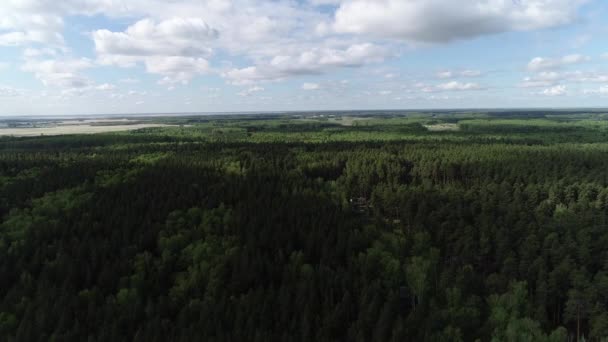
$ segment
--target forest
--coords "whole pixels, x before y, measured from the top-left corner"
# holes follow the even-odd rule
[[[535,111],[491,112],[443,112],[335,112],[213,116],[167,116],[139,120],[160,125],[130,131],[83,135],[0,137],[0,341],[548,341],[608,341],[608,113]]]

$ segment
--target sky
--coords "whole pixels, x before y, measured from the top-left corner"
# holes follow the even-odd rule
[[[62,0],[1,0],[0,5],[0,115],[68,115],[91,114],[389,109],[580,107],[608,107],[608,2],[603,0]]]

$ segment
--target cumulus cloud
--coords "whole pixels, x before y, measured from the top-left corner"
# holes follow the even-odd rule
[[[454,73],[451,71],[441,71],[436,74],[436,77],[442,79],[446,79],[454,77]]]
[[[52,59],[25,58],[25,61],[21,68],[22,71],[33,73],[35,77],[48,87],[56,99],[61,100],[66,100],[70,98],[86,96],[101,92],[109,92],[117,88],[115,85],[108,83],[96,84],[96,82],[84,74],[85,71],[96,66],[92,60],[85,58],[73,58],[62,55]],[[39,56],[44,56],[45,54],[34,53],[28,55]]]
[[[559,72],[552,71],[541,71],[532,76],[525,77],[519,86],[524,88],[545,87],[549,87],[554,86],[560,83],[608,83],[608,74],[604,73],[585,71]]]
[[[187,84],[195,75],[209,72],[209,64],[207,60],[203,58],[186,57],[176,56],[162,57],[157,56],[151,57],[145,59],[146,70],[151,73],[163,75],[164,76],[159,82],[159,84],[177,84],[175,83]]]
[[[219,33],[200,18],[174,18],[158,22],[148,19],[141,20],[129,27],[123,32],[112,32],[108,30],[98,30],[92,33],[97,53],[101,62],[105,64],[116,64],[122,66],[129,66],[138,62],[143,62],[148,72],[165,76],[160,82],[164,84],[177,83],[187,83],[195,75],[209,72],[209,63],[204,57],[210,55],[211,51],[208,42],[217,38]]]
[[[329,5],[338,5],[343,1],[341,0],[309,0],[311,4],[318,6]]]
[[[94,63],[90,60],[83,57],[78,59],[73,59],[55,60],[51,59],[43,60],[27,60],[22,67],[23,71],[34,73],[36,77],[46,86],[52,87],[71,88],[82,88],[90,86],[93,82],[88,78],[80,74],[83,70],[91,68]]]
[[[325,48],[315,48],[292,55],[282,55],[276,56],[269,61],[252,66],[239,69],[233,69],[228,71],[223,74],[225,78],[229,79],[231,83],[238,85],[249,84],[262,81],[277,80],[283,79],[289,76],[300,75],[310,75],[321,74],[329,68],[344,67],[354,67],[383,61],[390,53],[385,47],[369,43],[351,45],[345,49]]]
[[[264,91],[264,88],[259,86],[254,86],[252,87],[251,87],[238,93],[239,96],[247,97],[252,95],[258,92],[260,92]]]
[[[141,9],[147,7],[144,0],[131,0],[127,6],[122,0],[63,0],[59,1],[51,0],[4,0],[0,6],[0,45],[28,45],[32,44],[53,46],[55,48],[65,48],[65,40],[62,33],[65,27],[65,17],[80,15],[92,16],[91,15],[103,14],[110,17],[119,16],[134,16],[141,13]]]
[[[458,77],[476,77],[481,76],[481,72],[477,70],[472,70],[468,69],[466,70],[456,71],[446,70],[436,73],[436,77],[440,79],[448,79]]]
[[[476,83],[464,83],[456,81],[451,81],[453,82],[449,82],[437,85],[436,88],[437,90],[448,91],[460,91],[479,90],[484,89]]]
[[[421,82],[416,83],[409,87],[403,87],[408,92],[413,93],[418,92],[427,93],[450,92],[475,91],[479,91],[487,89],[477,83],[470,82],[450,81],[448,82],[432,85]]]
[[[26,2],[14,1],[9,1],[0,5],[0,46],[18,46],[36,43],[60,46],[64,44],[64,40],[61,34],[64,23],[60,14],[42,11],[38,11],[34,8],[28,8],[37,1]]]
[[[600,95],[604,96],[608,95],[608,85],[604,85],[596,89],[587,89],[583,90],[584,95],[585,94],[592,95]]]
[[[83,16],[102,15],[108,18],[149,18],[157,25],[163,21],[186,21],[181,23],[168,23],[169,29],[174,29],[176,24],[188,32],[167,32],[173,36],[195,31],[196,35],[190,38],[197,40],[202,36],[198,30],[205,27],[198,27],[202,18],[226,34],[225,45],[230,45],[234,48],[248,49],[252,47],[251,43],[256,43],[267,40],[275,40],[278,35],[289,33],[292,26],[310,27],[309,18],[320,16],[308,6],[290,1],[263,0],[259,1],[247,0],[183,0],[177,1],[155,0],[130,0],[126,2],[122,0],[5,0],[0,6],[0,44],[7,45],[27,44],[31,42],[60,45],[64,43],[62,32],[65,26],[64,19],[71,16]],[[161,24],[160,31],[161,36],[163,28]],[[167,48],[174,47],[170,43]]]
[[[17,97],[23,95],[23,91],[19,89],[12,87],[8,86],[0,85],[0,97]]]
[[[140,81],[138,79],[132,78],[124,78],[119,80],[120,83],[131,84],[139,83]]]
[[[23,56],[26,58],[33,58],[45,56],[57,56],[60,52],[56,49],[50,48],[27,48],[23,50]]]
[[[459,75],[465,77],[477,77],[482,75],[481,71],[477,70],[464,70],[460,72]]]
[[[108,30],[98,30],[92,33],[97,53],[102,56],[106,55],[131,57],[152,56],[198,56],[210,54],[207,42],[218,37],[219,33],[200,18],[173,18],[156,23],[153,19],[143,19],[128,27],[125,32],[112,32]]]
[[[186,84],[199,75],[218,73],[230,84],[249,86],[242,93],[245,97],[260,91],[259,83],[282,80],[301,75],[319,75],[341,68],[354,68],[382,62],[397,55],[403,41],[414,42],[440,43],[515,30],[520,31],[548,28],[573,22],[583,0],[470,0],[466,1],[436,0],[183,0],[177,1],[154,0],[7,0],[0,5],[0,46],[23,46],[23,71],[32,73],[47,86],[63,88],[64,93],[69,96],[108,89],[107,97],[112,93],[112,84],[98,84],[85,75],[88,69],[102,65],[126,67],[141,66],[148,72],[158,76],[158,84],[172,88],[180,84]],[[110,21],[119,20],[120,29],[99,27],[87,34],[95,45],[96,60],[65,56],[75,51],[66,45],[63,33],[72,16],[78,17],[98,15]],[[445,70],[438,77],[447,83],[426,86],[417,90],[428,92],[450,92],[485,89],[463,78],[481,76],[478,70]],[[583,62],[586,56],[572,55],[556,59],[542,59],[531,71],[537,72],[552,71],[562,65],[572,65]],[[385,70],[377,75],[387,83],[398,75]],[[314,88],[314,83],[326,91],[335,91],[326,81],[320,85],[312,82],[301,89]],[[578,79],[601,81],[599,76],[581,74]],[[539,87],[553,87],[561,81],[545,81]],[[531,84],[544,75],[532,75],[527,81]],[[116,80],[116,84],[134,82],[130,80]],[[97,25],[99,21],[87,21],[85,25]]]
[[[567,90],[566,86],[562,85],[558,85],[553,87],[544,90],[540,93],[541,95],[550,96],[561,96],[566,94]]]
[[[30,31],[26,32],[12,32],[0,34],[0,46],[17,46],[24,45],[30,43],[44,43],[49,44],[54,42],[58,44],[63,42],[63,38],[57,33],[51,34],[41,31]]]
[[[95,89],[103,91],[107,91],[114,90],[116,87],[113,85],[108,83],[104,83],[104,84],[99,85],[95,87]]]
[[[548,70],[552,69],[556,69],[560,68],[564,66],[578,64],[586,62],[590,60],[590,58],[586,56],[579,54],[573,54],[558,58],[548,58],[538,57],[534,58],[528,63],[527,68],[532,71]]]
[[[555,85],[559,81],[563,80],[563,76],[557,72],[551,71],[545,71],[537,74],[533,76],[524,78],[523,82],[519,86],[525,88],[542,87],[547,87]]]
[[[530,0],[522,1],[500,0],[472,0],[464,1],[442,0],[344,0],[335,14],[333,26],[335,31],[343,33],[368,34],[383,37],[422,42],[445,42],[510,31],[523,31],[548,28],[569,23],[576,18],[577,10],[585,0]]]
[[[143,91],[130,90],[127,94],[130,96],[143,96],[147,95],[147,92]]]
[[[302,83],[301,89],[309,91],[312,90],[318,90],[320,89],[320,85],[317,83],[304,83],[303,85]]]
[[[595,72],[585,71],[587,72],[579,71],[570,72],[564,73],[564,79],[568,81],[576,82],[581,83],[608,83],[608,73],[602,72]]]

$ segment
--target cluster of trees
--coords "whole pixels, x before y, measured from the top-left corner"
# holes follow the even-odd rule
[[[570,340],[605,341],[608,337],[608,146],[601,144],[528,145],[524,143],[427,141],[296,143],[213,142],[141,132],[133,135],[12,139],[0,143],[0,340],[11,341],[274,341],[372,341],[428,340],[433,341],[563,341]]]

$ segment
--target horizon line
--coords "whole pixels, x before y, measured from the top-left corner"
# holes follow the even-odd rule
[[[456,107],[454,108],[420,108],[398,109],[350,109],[292,110],[260,111],[211,111],[207,112],[203,111],[179,112],[159,112],[105,113],[73,114],[12,114],[6,115],[0,114],[0,120],[19,118],[65,118],[94,117],[120,117],[124,116],[147,117],[172,116],[194,116],[249,115],[277,115],[284,114],[289,115],[315,113],[327,113],[370,112],[376,113],[389,112],[420,112],[424,113],[441,112],[457,112],[468,111],[480,113],[483,112],[522,111],[529,111],[534,112],[550,110],[558,112],[561,111],[572,111],[576,112],[591,111],[595,112],[608,111],[608,107],[488,107],[486,108],[482,107],[460,108]]]

